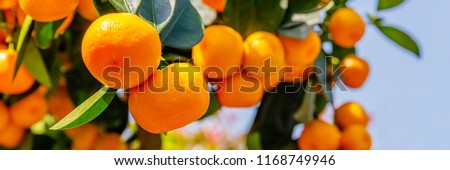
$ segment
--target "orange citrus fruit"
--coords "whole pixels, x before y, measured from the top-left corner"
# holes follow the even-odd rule
[[[341,135],[339,129],[335,126],[321,120],[314,120],[314,121],[306,125],[300,137],[297,142],[300,149],[305,150],[334,150],[339,149]]]
[[[355,102],[349,102],[344,104],[337,109],[335,113],[335,122],[340,128],[344,129],[352,125],[358,125],[365,126],[369,123],[369,118],[362,106]]]
[[[195,65],[201,67],[204,73],[208,78],[215,79],[220,79],[225,78],[231,76],[235,72],[239,71],[239,67],[241,66],[243,57],[243,39],[241,35],[233,29],[227,26],[223,25],[213,25],[215,26],[210,26],[205,29],[204,37],[200,43],[193,47],[192,51],[192,55]]]
[[[0,100],[0,131],[8,125],[9,121],[9,111],[7,107],[3,102],[3,101]]]
[[[363,20],[360,15],[350,8],[341,8],[334,12],[331,17],[329,24],[329,28],[330,32],[333,42],[339,46],[346,48],[353,48],[356,43],[361,39],[365,31],[365,24]]]
[[[0,93],[11,94],[20,94],[25,92],[31,88],[35,81],[33,77],[24,66],[20,66],[16,76],[13,81],[13,76],[15,64],[17,59],[17,52],[10,50],[0,50]]]
[[[191,123],[203,116],[207,111],[209,104],[210,95],[208,90],[200,68],[191,65],[187,63],[177,63],[170,65],[162,70],[158,70],[146,81],[136,88],[131,89],[129,97],[129,106],[132,116],[141,127],[147,131],[156,134],[164,133],[182,127]]]
[[[219,101],[223,106],[232,107],[249,107],[255,105],[260,102],[263,96],[264,90],[259,79],[249,74],[244,72],[239,72],[241,73],[236,73],[231,77],[227,79],[222,82],[218,82],[217,85],[218,89],[217,90],[217,97]]]
[[[358,88],[362,86],[366,80],[369,74],[370,69],[369,65],[366,61],[361,58],[360,58],[353,54],[350,54],[344,58],[341,65],[345,67],[346,68],[342,73],[342,80],[345,85],[352,88]]]
[[[74,12],[79,2],[79,0],[63,0],[65,1],[57,0],[46,0],[45,2],[38,0],[19,0],[19,4],[22,9],[26,14],[30,16],[35,20],[41,22],[50,22],[59,20],[68,16]]]
[[[57,120],[61,120],[63,118],[73,110],[75,109],[75,106],[71,99],[65,86],[61,86],[56,89],[56,90],[50,97],[48,102],[49,106],[49,111]]]
[[[371,147],[371,139],[370,135],[365,128],[365,126],[356,125],[352,125],[343,130],[342,134],[341,143],[341,149],[348,150],[369,150]]]
[[[13,105],[12,105],[10,109],[11,113],[11,119],[13,123],[23,128],[28,128],[39,121],[44,117],[48,110],[48,107],[45,98],[45,96],[39,93],[35,92],[34,92]]]
[[[304,81],[308,79],[310,75],[310,74],[314,73],[314,66],[310,65],[299,65],[295,66],[288,66],[286,67],[287,69],[290,68],[289,72],[288,70],[285,70],[284,73],[283,80],[284,82],[295,83],[299,83]]]
[[[243,60],[244,70],[250,71],[248,72],[261,78],[263,83],[268,81],[272,83],[264,83],[263,90],[269,91],[278,84],[281,79],[282,79],[283,73],[281,73],[282,69],[285,65],[285,55],[283,46],[281,42],[278,37],[271,33],[261,31],[250,34],[245,40],[244,43],[244,62]],[[258,70],[257,72],[252,70]]]
[[[1,130],[0,131],[0,146],[2,146],[9,149],[17,148],[21,143],[24,137],[25,133],[25,129],[11,123],[9,123]]]
[[[114,13],[101,16],[91,24],[84,36],[82,43],[82,57],[85,64],[92,75],[103,84],[112,88],[131,88],[136,86],[145,81],[157,68],[159,64],[162,51],[161,42],[158,33],[154,27],[136,15],[128,13]]]
[[[72,138],[72,142],[71,149],[74,150],[89,150],[94,149],[95,145],[96,142],[99,137],[100,133],[100,129],[99,128],[92,124],[88,123],[79,127],[71,129],[66,130],[66,134],[70,137]]]
[[[226,4],[226,0],[203,0],[203,3],[207,5],[209,7],[219,12],[223,12],[225,8]]]
[[[96,8],[93,2],[93,0],[80,0],[79,4],[77,8],[77,12],[84,18],[90,21],[93,21],[98,18],[98,16]]]
[[[121,138],[119,134],[115,133],[108,133],[100,136],[96,143],[94,147],[95,150],[125,150],[127,149],[127,145],[126,144]]]
[[[279,36],[280,39],[284,47],[286,55],[286,65],[289,66],[307,65],[311,64],[316,60],[320,53],[321,49],[321,40],[319,36],[315,31],[311,31],[305,39],[292,38],[292,37]]]
[[[0,9],[2,10],[6,9],[10,9],[16,6],[18,1],[16,0],[1,0],[0,3]]]

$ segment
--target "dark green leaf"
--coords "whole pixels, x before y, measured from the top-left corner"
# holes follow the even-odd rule
[[[405,1],[403,0],[379,0],[378,5],[378,10],[383,10],[391,8],[399,5]]]
[[[175,8],[176,1],[174,0],[144,0],[139,8],[138,13],[142,18],[143,18],[152,24],[157,30],[159,32],[167,26],[171,19]]]
[[[170,21],[165,28],[161,31],[160,35],[163,45],[176,48],[185,49],[189,49],[200,42],[203,36],[204,32],[204,27],[202,19],[197,11],[192,5],[189,0],[176,0],[175,7],[172,17]]]
[[[56,130],[62,130],[66,129],[80,126],[91,121],[101,114],[105,110],[116,94],[116,89],[111,89],[107,87],[103,87],[97,92],[84,102],[76,108],[70,113],[65,117],[49,129]]]
[[[287,6],[287,0],[274,0],[268,1],[266,0],[256,3],[255,4],[256,0],[228,0],[226,6],[225,10],[223,14],[223,19],[225,24],[233,28],[239,32],[242,36],[246,37],[252,33],[258,31],[263,31],[272,32],[276,31],[284,16]]]
[[[115,13],[120,12],[117,8],[112,5],[109,1],[105,0],[93,0],[97,11],[100,16],[111,13]],[[123,10],[122,12],[124,12]]]
[[[344,57],[345,57],[350,54],[356,54],[356,49],[354,48],[343,48],[333,43],[333,55],[338,58],[338,59],[342,61]]]
[[[53,22],[35,22],[34,26],[34,30],[36,33],[36,38],[35,36],[34,41],[39,49],[48,49],[51,47],[54,37],[55,33],[59,26],[63,23],[64,19],[61,20]]]
[[[289,0],[289,4],[288,13],[300,13],[305,12],[316,9],[316,8],[321,1],[322,0]]]
[[[303,99],[301,104],[297,111],[294,114],[294,119],[299,123],[308,123],[314,120],[315,103],[316,97],[316,92],[312,92],[311,87],[310,85],[307,85],[305,94],[303,95]]]
[[[27,16],[25,19],[19,34],[19,36],[16,50],[18,53],[17,61],[16,61],[14,69],[14,76],[12,77],[15,77],[18,70],[20,66],[21,65],[25,55],[24,55],[26,50],[26,46],[28,42],[30,37],[33,30],[32,28],[33,20],[30,16]]]
[[[419,58],[420,56],[420,51],[419,47],[415,41],[407,34],[404,32],[396,28],[389,26],[377,25],[377,26],[381,31],[385,35],[393,41],[399,45],[412,52],[418,56]]]
[[[25,56],[23,60],[23,63],[37,81],[41,84],[46,86],[50,88],[52,87],[52,83],[44,61],[40,52],[37,48],[34,43],[30,41],[27,45],[26,50]]]
[[[276,87],[276,92],[266,93],[264,97],[258,110],[256,118],[252,128],[252,132],[259,132],[261,141],[261,145],[263,149],[280,149],[284,148],[292,142],[291,136],[296,123],[293,116],[298,109],[300,105],[303,98],[304,91],[302,88],[302,84],[295,84],[281,83]]]
[[[122,12],[132,13],[136,14],[138,9],[141,2],[141,0],[108,0],[108,1],[117,11]],[[147,1],[149,0],[146,0],[143,2]]]
[[[315,62],[316,72],[318,83],[322,86],[322,90],[327,100],[328,101],[332,103],[333,103],[332,86],[331,82],[332,75],[329,75],[328,71],[328,66],[329,64],[327,60],[327,56],[324,55],[326,54],[322,51],[319,56],[316,60]]]

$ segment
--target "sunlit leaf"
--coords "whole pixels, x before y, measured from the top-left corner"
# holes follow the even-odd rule
[[[28,70],[39,83],[48,87],[52,87],[52,82],[50,78],[49,73],[47,69],[41,54],[40,52],[34,44],[34,43],[30,41],[27,45],[26,50],[25,56],[23,60],[23,63]]]
[[[107,87],[103,87],[97,92],[84,102],[76,108],[70,113],[65,117],[49,129],[56,130],[60,130],[77,127],[82,125],[91,121],[101,114],[107,107],[114,97],[116,93],[116,89],[111,89]]]
[[[378,5],[378,10],[383,10],[387,9],[392,8],[401,4],[405,1],[403,0],[379,0]]]

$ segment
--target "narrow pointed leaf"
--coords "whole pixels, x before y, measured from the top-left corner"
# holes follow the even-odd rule
[[[52,87],[52,83],[50,78],[49,73],[46,68],[44,61],[40,52],[34,44],[34,43],[30,41],[27,46],[25,55],[23,62],[25,66],[33,76],[39,83],[48,87]]]
[[[377,26],[382,33],[397,44],[406,49],[412,52],[418,57],[420,57],[420,50],[418,45],[414,40],[414,39],[404,32],[396,28],[390,26],[378,25]]]
[[[405,1],[403,0],[379,0],[378,5],[378,10],[383,10],[387,9],[392,8],[401,4]]]
[[[28,15],[25,19],[19,34],[19,36],[16,50],[18,53],[17,59],[15,64],[13,77],[15,77],[17,72],[19,68],[22,63],[26,49],[26,46],[28,42],[30,37],[33,30],[32,28],[33,22],[32,18],[29,16]]]
[[[82,125],[91,121],[101,114],[105,110],[116,94],[116,89],[111,89],[107,87],[103,87],[97,92],[84,102],[76,108],[70,113],[65,117],[49,129],[56,130],[60,130],[77,127]]]

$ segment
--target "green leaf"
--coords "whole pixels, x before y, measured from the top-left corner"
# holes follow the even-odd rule
[[[189,0],[176,0],[175,7],[172,17],[170,21],[165,28],[161,31],[160,35],[163,45],[176,48],[183,49],[189,49],[200,42],[203,37],[204,33],[204,27],[202,19],[197,11],[192,5]]]
[[[117,11],[122,12],[132,13],[136,14],[138,9],[140,5],[142,0],[108,0],[109,2]],[[146,0],[143,2],[147,1],[149,0]]]
[[[322,91],[324,94],[327,100],[328,101],[332,103],[333,103],[332,86],[331,83],[332,81],[330,80],[331,76],[329,75],[328,74],[328,66],[327,57],[326,57],[324,52],[322,51],[319,56],[316,60],[315,63],[318,83],[323,87]]]
[[[379,0],[378,5],[378,10],[383,10],[387,9],[392,8],[399,5],[405,1],[403,0]]]
[[[304,97],[300,106],[296,112],[294,114],[294,119],[299,123],[308,123],[314,120],[315,103],[316,97],[316,92],[312,92],[311,89],[311,87],[308,82],[305,93],[303,97]]]
[[[300,13],[305,12],[316,9],[316,8],[321,1],[322,0],[289,0],[289,7],[288,9],[289,13]]]
[[[258,131],[260,135],[260,139],[261,145],[263,149],[281,149],[289,145],[292,141],[291,137],[295,125],[297,124],[293,118],[294,113],[297,111],[300,105],[303,98],[304,91],[301,84],[294,84],[281,82],[276,88],[275,92],[266,93],[263,98],[263,99],[259,108],[252,128],[252,132]]]
[[[21,65],[25,55],[24,55],[26,50],[26,46],[25,46],[28,42],[30,37],[33,30],[32,28],[31,30],[33,23],[33,19],[29,16],[28,15],[25,19],[19,34],[19,36],[16,50],[18,53],[17,60],[15,64],[13,77],[15,77],[18,70],[20,66]]]
[[[143,18],[153,25],[157,30],[159,32],[167,26],[171,19],[175,8],[176,1],[174,0],[144,0],[138,10],[138,14]]]
[[[412,52],[418,57],[420,57],[420,50],[418,45],[417,44],[409,35],[402,31],[396,28],[389,26],[377,25],[380,31],[390,39],[402,47]]]
[[[120,11],[109,2],[110,1],[104,0],[93,0],[95,6],[97,11],[100,16],[111,13],[124,12],[126,11]]]
[[[27,45],[26,50],[25,56],[23,60],[23,63],[37,81],[41,84],[51,88],[52,86],[52,82],[41,54],[33,42],[30,41]]]
[[[97,92],[84,102],[76,108],[70,113],[65,117],[49,129],[56,130],[62,130],[66,129],[80,126],[91,121],[101,114],[107,107],[114,97],[116,93],[116,89],[111,89],[107,87],[103,87]]]
[[[36,33],[36,38],[35,36],[34,41],[39,49],[48,49],[51,47],[54,37],[55,33],[58,28],[63,22],[66,19],[62,19],[54,22],[35,22],[34,27],[34,29]]]
[[[260,134],[259,132],[250,132],[252,133],[248,133],[247,138],[247,146],[248,150],[262,150],[261,141],[260,143],[261,139]]]
[[[239,32],[244,37],[246,37],[252,33],[258,31],[263,31],[272,32],[276,31],[278,27],[282,21],[286,11],[287,5],[287,0],[273,0],[267,1],[267,0],[256,2],[258,0],[228,0],[226,6],[225,10],[223,14],[223,19],[225,24],[233,28]]]

